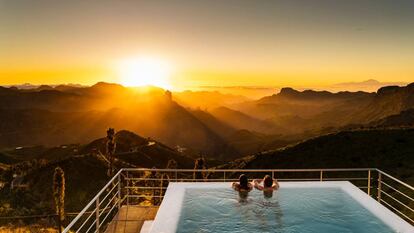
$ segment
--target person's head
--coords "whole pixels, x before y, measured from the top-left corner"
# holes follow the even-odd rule
[[[248,189],[248,178],[245,174],[241,174],[239,178],[239,183],[241,188],[246,189]]]
[[[268,175],[266,175],[263,179],[263,185],[265,188],[269,188],[272,187],[273,183],[273,179]]]

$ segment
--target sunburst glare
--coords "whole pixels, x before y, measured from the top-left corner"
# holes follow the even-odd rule
[[[146,86],[150,85],[160,87],[166,89],[171,89],[170,81],[171,71],[171,67],[169,63],[161,59],[156,58],[152,57],[138,57],[136,58],[131,58],[125,59],[120,61],[117,68],[118,70],[120,82],[124,85],[133,87],[140,86]]]

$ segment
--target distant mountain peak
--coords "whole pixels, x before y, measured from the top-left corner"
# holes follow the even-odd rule
[[[360,82],[362,83],[360,84],[366,84],[375,85],[379,85],[382,83],[377,80],[373,79],[369,79],[365,81]]]
[[[340,86],[355,85],[380,85],[384,84],[379,81],[375,79],[369,79],[364,81],[358,82],[347,82],[335,84],[336,86]]]
[[[113,83],[99,82],[88,88],[91,90],[99,92],[105,92],[103,93],[109,92],[120,91],[125,89],[125,87],[119,84]]]
[[[369,79],[364,81],[358,82],[347,82],[335,84],[331,86],[332,88],[336,89],[354,91],[363,91],[376,92],[379,88],[387,86],[403,86],[408,84],[404,82],[385,82],[379,81],[375,79]]]
[[[317,91],[310,89],[305,90],[301,91],[296,90],[288,87],[289,88],[282,88],[278,96],[287,97],[297,97],[304,98],[323,97],[329,97],[341,94],[343,93],[339,93],[335,94],[328,91]]]
[[[100,82],[97,83],[91,86],[93,88],[97,88],[112,87],[123,87],[122,85],[114,83]]]
[[[285,87],[281,89],[279,93],[279,95],[292,95],[300,93],[300,92],[290,87]]]

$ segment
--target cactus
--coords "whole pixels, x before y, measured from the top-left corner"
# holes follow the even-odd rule
[[[65,181],[64,172],[60,167],[56,167],[55,170],[53,178],[53,193],[57,216],[59,232],[61,232],[62,228],[62,221],[64,221],[65,217],[64,205],[65,191]]]

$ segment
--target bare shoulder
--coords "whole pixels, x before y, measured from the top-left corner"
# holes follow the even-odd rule
[[[238,183],[234,182],[232,185],[232,188],[236,190],[237,192],[239,190],[240,186]]]
[[[263,186],[259,184],[255,184],[254,187],[259,190],[263,190]]]
[[[250,182],[248,185],[249,191],[250,191],[254,188],[254,184],[253,186]]]
[[[275,178],[272,186],[272,188],[275,190],[279,189],[279,184],[277,180]]]

